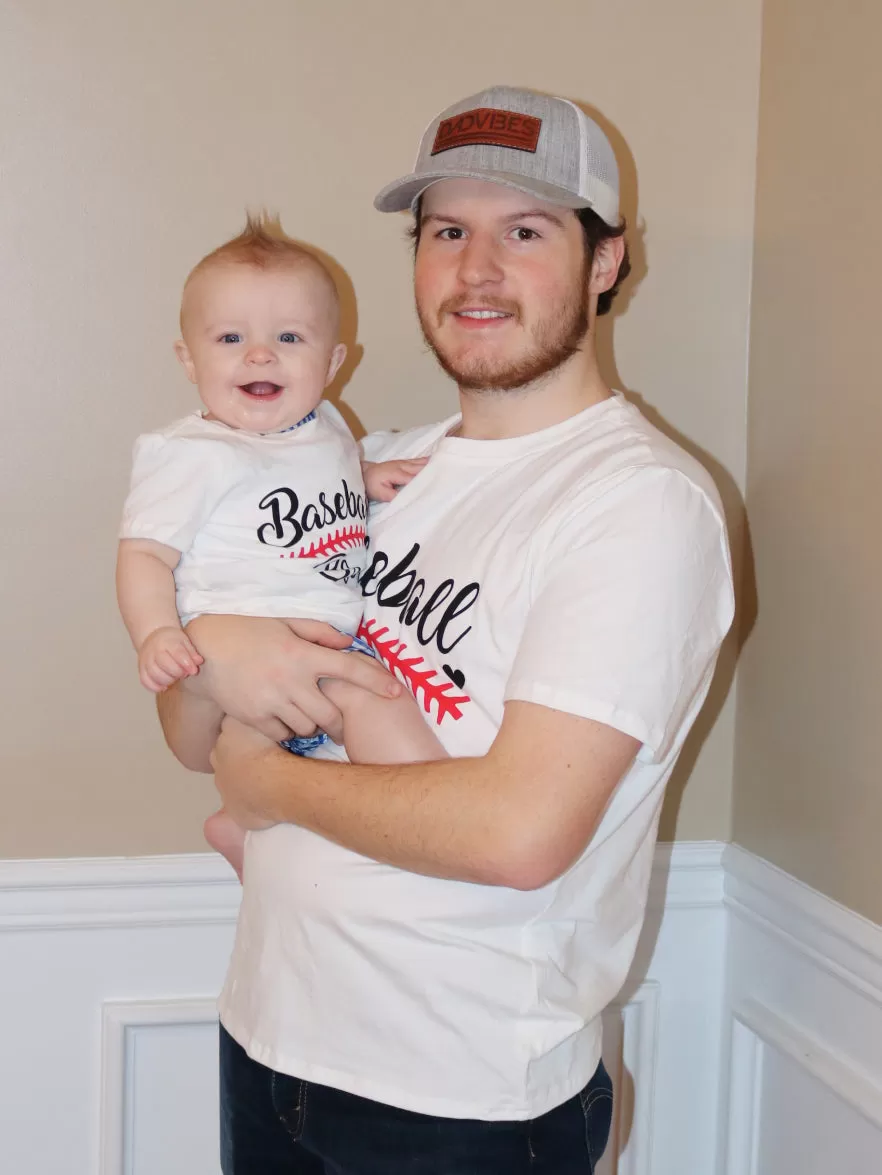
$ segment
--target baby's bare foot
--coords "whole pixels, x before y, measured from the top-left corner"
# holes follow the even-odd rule
[[[206,820],[203,827],[204,836],[209,845],[230,863],[241,882],[243,872],[245,833],[224,810],[215,813]]]

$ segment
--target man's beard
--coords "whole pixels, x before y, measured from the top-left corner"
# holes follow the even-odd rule
[[[504,391],[520,389],[535,383],[558,368],[580,350],[589,322],[589,300],[587,281],[580,284],[577,297],[568,302],[558,303],[547,316],[538,319],[531,332],[529,350],[510,361],[504,356],[484,358],[465,355],[459,359],[445,351],[419,306],[417,311],[424,339],[444,371],[465,391]],[[520,306],[515,302],[496,299],[482,307],[482,299],[462,295],[441,304],[437,316],[439,321],[447,314],[464,308],[500,310],[511,314],[516,320],[520,319]]]

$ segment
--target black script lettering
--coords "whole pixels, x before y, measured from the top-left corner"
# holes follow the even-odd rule
[[[455,639],[445,642],[445,636],[448,624],[473,606],[479,595],[480,587],[478,583],[470,583],[458,593],[445,612],[437,631],[436,641],[438,649],[443,653],[448,654],[471,630],[471,625],[465,628]]]
[[[336,520],[339,516],[339,511],[335,511],[331,505],[327,500],[327,496],[325,492],[319,493],[319,504],[322,509],[324,526],[328,526]]]
[[[414,543],[409,552],[382,579],[376,593],[378,602],[381,606],[392,607],[397,607],[406,605],[417,573],[410,567],[419,552],[420,548],[418,543]],[[405,585],[399,588],[399,584]]]
[[[322,528],[322,520],[315,505],[310,503],[304,509],[301,519],[301,525],[303,529],[307,533],[314,530]]]
[[[266,545],[289,547],[300,541],[303,534],[303,529],[295,517],[299,504],[297,496],[293,491],[285,487],[280,487],[265,496],[259,503],[259,509],[270,509],[272,516],[272,522],[264,523],[258,528],[257,535],[260,542]],[[287,513],[282,513],[282,508],[287,505]]]
[[[448,579],[440,584],[431,595],[427,601],[417,626],[417,637],[422,645],[429,644],[436,634],[443,618],[439,619],[438,624],[432,631],[428,632],[426,626],[431,617],[433,612],[437,611],[444,602],[450,595],[454,586],[454,580]]]
[[[355,494],[349,487],[344,478],[342,483],[344,494],[345,492],[348,512],[350,517],[358,517],[362,519],[366,519],[366,502],[364,496]],[[341,512],[340,517],[345,517]]]
[[[401,617],[404,624],[411,625],[414,623],[415,618],[418,614],[424,590],[426,586],[424,580],[418,579],[414,584],[410,594],[409,600],[402,612]]]
[[[451,625],[474,605],[480,593],[480,585],[476,582],[469,583],[455,594],[455,581],[449,577],[438,585],[424,601],[426,583],[423,578],[418,578],[414,563],[420,551],[420,544],[415,542],[405,556],[389,569],[389,559],[385,552],[377,551],[361,579],[362,594],[366,597],[375,596],[380,606],[398,610],[400,623],[415,630],[416,639],[423,646],[435,643],[440,652],[447,654],[459,644],[471,630],[472,626],[467,626],[457,633],[451,632]]]
[[[318,493],[318,504],[308,503],[302,508],[297,494],[288,487],[280,487],[265,496],[259,503],[260,510],[271,510],[272,521],[261,525],[257,532],[259,541],[268,545],[290,547],[300,541],[305,533],[328,528],[336,522],[351,518],[366,519],[367,506],[365,497],[352,491],[345,480],[341,480],[341,489],[332,496],[329,490]]]
[[[361,579],[362,593],[365,596],[371,596],[376,595],[377,587],[369,591],[368,588],[371,583],[378,578],[388,565],[388,557],[383,551],[378,551],[374,555],[370,564],[365,570]]]

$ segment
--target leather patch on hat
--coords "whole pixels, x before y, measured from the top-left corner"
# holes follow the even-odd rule
[[[440,123],[431,152],[432,156],[454,148],[470,145],[484,145],[497,146],[535,153],[542,124],[542,119],[516,112],[491,108],[477,108],[456,115]]]

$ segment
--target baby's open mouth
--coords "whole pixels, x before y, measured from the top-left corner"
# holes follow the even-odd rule
[[[269,381],[254,381],[244,385],[239,385],[241,390],[248,395],[263,398],[271,397],[283,390],[281,386]]]

